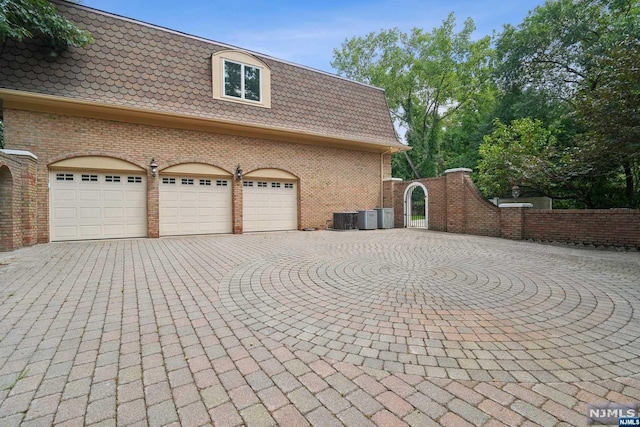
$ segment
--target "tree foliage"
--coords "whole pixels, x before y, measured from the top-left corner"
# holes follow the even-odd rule
[[[502,196],[509,194],[513,185],[518,185],[524,193],[529,192],[558,199],[573,199],[588,207],[595,207],[592,194],[595,183],[593,165],[584,159],[584,154],[580,149],[573,147],[562,147],[558,142],[557,131],[544,125],[540,120],[534,120],[529,117],[515,120],[506,125],[496,119],[493,132],[485,137],[479,149],[481,159],[478,164],[478,187],[488,195]]]
[[[455,32],[455,17],[451,13],[441,26],[428,33],[415,27],[408,35],[397,29],[386,30],[346,40],[340,49],[335,49],[332,65],[343,76],[384,88],[393,117],[399,127],[405,130],[405,141],[414,148],[402,157],[395,157],[393,161],[394,173],[405,178],[434,176],[443,170],[446,160],[442,146],[443,132],[449,124],[459,120],[460,111],[477,109],[478,99],[490,92],[487,88],[491,74],[491,50],[489,37],[474,41],[471,36],[475,28],[472,20],[468,19],[460,32]]]
[[[92,36],[86,31],[79,28],[72,22],[58,13],[54,6],[48,0],[0,0],[0,44],[3,48],[8,39],[19,41],[32,38],[40,38],[51,51],[55,53],[62,51],[70,46],[85,46],[93,41]]]
[[[543,150],[532,157],[502,144],[495,134],[484,143],[496,142],[498,151],[522,157],[518,160],[512,159],[511,176],[493,176],[503,182],[487,185],[492,162],[500,163],[487,146],[483,146],[480,177],[486,191],[504,189],[507,180],[520,180],[533,191],[557,198],[573,198],[588,207],[638,206],[638,104],[640,25],[640,9],[638,0],[551,0],[532,11],[518,27],[507,26],[496,42],[497,58],[496,77],[503,94],[501,108],[496,115],[509,120],[514,130],[523,124],[516,120],[526,118],[541,119],[546,127],[553,132],[556,140],[551,151]]]

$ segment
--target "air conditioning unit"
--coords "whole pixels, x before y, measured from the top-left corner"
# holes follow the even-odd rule
[[[363,210],[358,212],[358,228],[361,230],[368,230],[377,229],[377,214],[375,210]]]
[[[377,228],[382,229],[387,229],[394,228],[394,212],[393,208],[376,208],[375,210],[377,214]]]
[[[357,212],[337,212],[333,214],[333,230],[356,230],[358,227],[358,221]]]

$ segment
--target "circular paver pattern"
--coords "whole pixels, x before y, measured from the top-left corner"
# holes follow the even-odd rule
[[[520,242],[476,240],[443,233],[404,231],[415,236],[398,244],[397,232],[378,231],[368,232],[366,239],[354,238],[353,233],[328,233],[327,239],[293,240],[291,246],[279,247],[266,256],[256,256],[232,269],[220,282],[220,302],[236,317],[251,329],[295,348],[357,365],[413,374],[422,374],[460,379],[549,382],[606,379],[635,373],[640,353],[640,317],[634,309],[638,302],[636,275],[622,268],[605,270],[618,272],[617,276],[600,272],[602,264],[619,262],[609,252],[589,250],[575,250]]]

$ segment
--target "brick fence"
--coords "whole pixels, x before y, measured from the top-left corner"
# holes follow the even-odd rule
[[[405,193],[409,186],[423,185],[427,190],[428,228],[433,230],[476,235],[499,237],[516,240],[528,239],[542,241],[601,246],[608,246],[640,249],[640,210],[541,210],[524,207],[497,207],[484,198],[469,176],[471,169],[450,169],[442,177],[400,182],[389,181],[385,183],[385,206],[394,208],[395,218],[395,227],[404,227]]]
[[[36,240],[36,168],[37,159],[31,152],[12,150],[0,150],[0,251],[8,251],[35,244]]]

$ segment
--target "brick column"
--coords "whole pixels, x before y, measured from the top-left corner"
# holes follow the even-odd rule
[[[14,179],[13,174],[20,169],[15,165],[11,165],[4,161],[3,157],[0,152],[0,251],[10,251],[19,248],[18,239],[16,233],[16,223],[15,216],[17,211],[15,198],[19,196],[16,190],[19,186],[14,184]]]
[[[147,203],[148,227],[148,238],[159,238],[159,186],[160,178],[158,172],[155,178],[149,172],[147,175],[148,190],[147,195],[148,196]]]
[[[242,215],[243,211],[243,180],[238,180],[234,177],[230,179],[232,179],[233,184],[232,193],[232,201],[233,205],[232,212],[233,234],[243,234],[243,219]]]
[[[506,203],[499,205],[500,209],[500,229],[502,238],[514,240],[522,240],[524,236],[524,211],[534,206],[530,203]]]
[[[36,156],[29,151],[21,150],[1,149],[0,155],[0,250],[12,250],[37,243],[37,171],[38,161]]]
[[[389,178],[383,180],[383,197],[382,208],[395,208],[395,190],[397,182],[402,182],[402,179],[398,178]]]
[[[446,183],[446,232],[463,233],[466,231],[465,216],[465,201],[464,180],[465,176],[471,173],[472,169],[462,168],[450,169],[445,171]]]
[[[22,236],[22,246],[30,246],[37,243],[37,158],[34,156],[22,156],[20,159],[23,166],[22,173],[22,204],[21,208]]]

